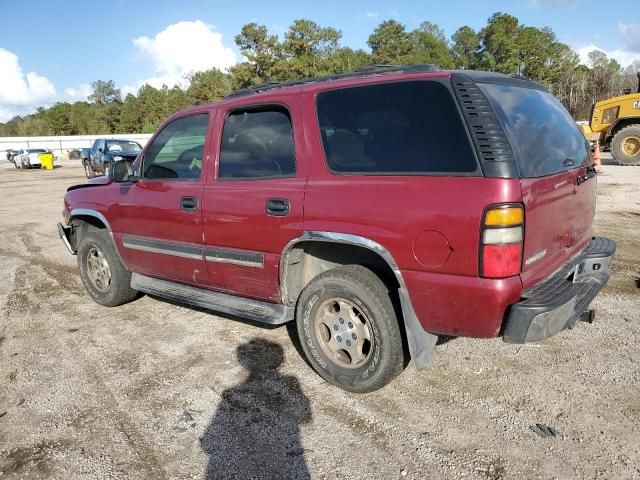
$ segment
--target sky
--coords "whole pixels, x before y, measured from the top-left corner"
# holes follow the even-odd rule
[[[93,0],[0,0],[0,123],[18,114],[32,113],[38,106],[48,106],[56,102],[84,100],[90,92],[90,82],[97,80],[114,80],[123,93],[135,92],[144,82],[159,87],[164,83],[169,86],[184,85],[185,76],[195,71],[216,67],[223,70],[244,59],[234,43],[234,37],[245,24],[252,22],[266,25],[271,32],[281,37],[294,19],[308,18],[323,26],[332,26],[342,31],[342,45],[367,49],[366,39],[379,23],[387,19],[397,19],[410,30],[426,20],[438,24],[449,37],[459,26],[468,25],[478,30],[494,12],[501,11],[516,16],[522,24],[552,28],[560,40],[570,46],[586,61],[586,53],[599,48],[625,67],[640,56],[640,11],[635,0],[615,0],[607,2],[592,0],[476,0],[421,1],[399,0],[390,1],[330,0],[317,1],[237,0],[105,0],[100,2]]]

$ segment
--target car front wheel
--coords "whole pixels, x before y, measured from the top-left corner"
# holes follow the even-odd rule
[[[85,160],[83,163],[85,175],[88,179],[94,178],[95,174],[94,170],[93,169],[90,165],[88,161]]]
[[[111,307],[121,305],[136,298],[137,292],[130,287],[131,274],[122,263],[109,234],[105,229],[99,230],[95,229],[86,233],[80,241],[77,254],[81,279],[90,296],[99,304]]]
[[[405,358],[402,336],[390,291],[380,278],[367,268],[357,265],[348,265],[327,271],[313,279],[301,293],[298,303],[296,317],[298,332],[303,349],[309,361],[318,374],[330,383],[349,391],[361,393],[373,391],[382,388],[403,371]]]

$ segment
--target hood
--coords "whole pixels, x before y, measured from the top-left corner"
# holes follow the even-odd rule
[[[84,188],[96,187],[110,184],[111,180],[104,176],[100,176],[102,177],[98,177],[88,180],[86,183],[82,184],[75,185],[68,187],[67,192],[79,189]]]

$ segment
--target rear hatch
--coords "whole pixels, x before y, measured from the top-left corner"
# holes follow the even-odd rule
[[[592,226],[595,210],[596,180],[589,168],[591,161],[588,144],[574,120],[558,100],[548,92],[525,87],[502,84],[483,83],[478,85],[491,102],[510,141],[519,167],[523,201],[525,208],[525,231],[521,278],[525,289],[552,273],[582,250],[592,237]]]

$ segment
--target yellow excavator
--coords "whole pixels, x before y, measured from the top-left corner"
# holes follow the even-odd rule
[[[586,138],[593,144],[598,141],[601,147],[610,149],[614,160],[621,165],[640,165],[640,72],[638,72],[638,86],[637,93],[631,93],[627,91],[625,95],[609,98],[594,104],[589,124],[581,126]]]

